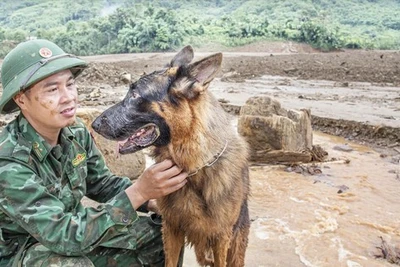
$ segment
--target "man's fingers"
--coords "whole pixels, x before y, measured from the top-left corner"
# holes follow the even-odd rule
[[[175,176],[182,172],[182,169],[175,165],[174,165],[173,161],[169,160],[165,160],[152,166],[150,172],[151,170],[151,175],[157,179],[157,180],[170,179],[170,178]]]
[[[172,182],[170,186],[168,187],[165,193],[168,194],[169,194],[176,191],[180,189],[187,183],[187,178],[186,180],[187,175],[188,174],[184,173],[170,179],[169,182]],[[171,181],[172,180],[174,181]]]
[[[155,164],[152,166],[153,170],[153,172],[158,172],[166,170],[172,167],[173,165],[174,167],[174,164],[172,160],[166,159],[168,160],[163,160],[162,162]]]
[[[177,175],[173,177],[171,177],[168,181],[167,180],[165,185],[168,187],[174,187],[176,185],[183,184],[182,186],[187,182],[186,177],[187,179],[187,173],[183,172],[182,172]]]
[[[188,175],[186,172],[182,172],[182,169],[177,166],[170,160],[165,160],[161,162],[156,164],[155,164],[147,169],[141,177],[139,178],[137,183],[141,183],[141,190],[145,191],[142,194],[146,195],[147,199],[154,198],[158,198],[164,196],[173,192],[183,187],[186,183],[186,179]]]
[[[176,165],[162,172],[162,176],[168,179],[169,179],[178,175],[182,172],[182,169],[178,167]]]

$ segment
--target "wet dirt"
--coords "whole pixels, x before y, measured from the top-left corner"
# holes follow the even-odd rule
[[[400,165],[383,160],[379,154],[367,147],[348,142],[342,138],[334,137],[315,131],[314,141],[328,151],[331,161],[315,165],[321,169],[321,174],[311,175],[289,172],[285,166],[252,167],[251,175],[252,181],[252,197],[250,203],[250,208],[253,220],[248,255],[252,254],[256,257],[247,257],[245,266],[390,266],[392,265],[374,256],[378,254],[377,248],[380,244],[380,236],[387,240],[392,244],[400,244],[400,231],[399,227],[400,217],[398,195]],[[347,143],[354,151],[348,152],[333,150],[333,145]]]

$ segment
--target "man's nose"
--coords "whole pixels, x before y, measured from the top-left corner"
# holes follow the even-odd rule
[[[62,102],[70,101],[75,99],[77,97],[77,93],[76,90],[78,89],[72,89],[67,87],[69,86],[63,86],[60,91],[61,95]]]

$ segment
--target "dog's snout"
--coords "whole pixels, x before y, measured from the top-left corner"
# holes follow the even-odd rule
[[[107,117],[103,116],[99,116],[101,117],[96,118],[93,122],[91,126],[92,126],[92,127],[95,131],[99,131],[102,125],[107,122]]]

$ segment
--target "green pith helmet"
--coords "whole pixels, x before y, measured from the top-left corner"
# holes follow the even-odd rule
[[[3,91],[0,101],[0,112],[4,114],[10,113],[16,111],[18,107],[13,99],[16,94],[28,88],[32,85],[54,74],[63,70],[70,69],[75,77],[80,74],[87,65],[87,63],[73,55],[65,53],[62,49],[55,44],[46,40],[38,39],[24,42],[19,44],[4,58],[1,69],[1,76]]]

